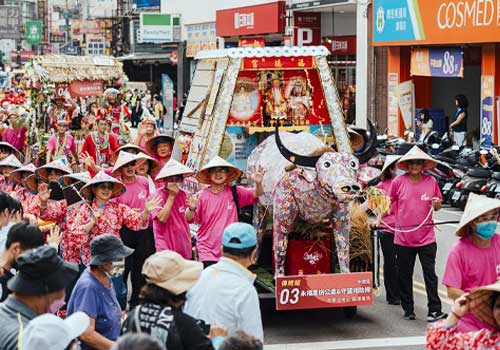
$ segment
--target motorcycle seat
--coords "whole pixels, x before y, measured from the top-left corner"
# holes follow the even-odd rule
[[[491,172],[489,170],[485,169],[481,169],[473,168],[474,169],[469,169],[466,174],[472,177],[483,178],[488,178],[491,176]]]

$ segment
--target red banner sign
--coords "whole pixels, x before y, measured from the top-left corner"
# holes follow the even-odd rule
[[[21,62],[26,62],[30,61],[30,59],[36,55],[36,52],[32,51],[22,50],[20,51],[21,57]],[[18,52],[16,51],[12,51],[11,54],[12,55],[11,58],[13,62],[16,62],[18,56]]]
[[[328,37],[324,44],[324,45],[328,47],[333,55],[356,55],[356,36],[336,36],[332,37]]]
[[[65,97],[67,92],[69,92],[70,96],[74,98],[92,96],[98,96],[103,94],[103,82],[98,80],[94,81],[74,81],[69,84],[63,83],[57,83],[55,87],[55,97]]]
[[[256,37],[258,38],[250,38],[240,39],[238,45],[238,47],[245,47],[260,48],[265,47],[265,38],[261,37]]]
[[[260,58],[250,57],[243,59],[243,66],[242,70],[257,70],[274,69],[278,70],[285,69],[307,69],[314,68],[314,58],[311,56],[305,56],[303,57],[264,57]]]
[[[308,275],[276,277],[276,310],[282,310],[324,308],[356,306],[369,305],[373,304],[372,281],[372,272],[363,272],[361,273]]]
[[[303,12],[295,12],[294,15],[294,45],[300,46],[321,45],[321,13]]]
[[[249,35],[277,33],[283,33],[285,28],[285,1],[278,1],[273,3],[222,10],[216,11],[216,35],[222,37]]]
[[[103,89],[103,82],[96,80],[94,81],[75,81],[70,83],[69,88],[69,92],[72,97],[98,96],[102,94],[104,90]]]

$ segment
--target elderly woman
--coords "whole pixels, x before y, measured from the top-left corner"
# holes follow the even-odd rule
[[[146,150],[148,154],[159,162],[161,167],[162,167],[170,160],[172,153],[174,142],[174,138],[164,134],[160,134],[162,135],[157,135],[151,138],[146,144]]]
[[[448,296],[455,300],[477,287],[494,283],[500,275],[498,268],[500,264],[500,236],[495,233],[500,210],[500,200],[490,198],[470,193],[466,206],[456,233],[460,238],[450,250],[443,278],[443,283],[447,288]],[[480,321],[472,312],[468,312],[458,321],[457,331],[462,332],[476,331],[482,329],[493,330],[492,326]]]
[[[496,283],[486,286],[478,288],[469,294],[465,294],[456,299],[451,311],[446,320],[440,321],[428,327],[427,334],[427,350],[439,350],[443,349],[454,350],[470,349],[481,350],[498,349],[500,346],[500,278]],[[458,331],[457,324],[468,312],[472,312],[477,317],[484,323],[489,325],[490,329],[483,329],[473,332],[462,333]]]
[[[140,294],[141,304],[130,311],[122,327],[122,333],[144,333],[151,334],[169,349],[196,349],[201,350],[218,348],[227,332],[222,326],[211,325],[208,335],[203,334],[202,329],[195,319],[183,312],[182,308],[186,300],[186,293],[196,283],[203,269],[203,264],[183,259],[178,253],[166,250],[154,254],[146,260],[142,271],[147,281]]]
[[[76,215],[73,224],[70,229],[72,235],[86,235],[86,239],[81,248],[82,260],[86,266],[90,259],[90,243],[94,237],[107,233],[111,233],[120,238],[120,230],[124,225],[133,230],[137,231],[146,228],[149,224],[149,215],[158,205],[159,201],[156,197],[146,201],[143,212],[138,212],[132,209],[127,205],[115,202],[111,199],[120,195],[125,191],[125,187],[122,182],[108,175],[101,171],[81,189],[82,194],[90,200],[86,203]]]
[[[112,272],[114,263],[120,262],[133,253],[133,249],[126,247],[119,238],[111,234],[103,234],[92,241],[90,247],[90,254],[89,267],[81,275],[74,288],[68,304],[68,315],[78,312],[83,312],[90,317],[90,325],[87,331],[81,335],[82,349],[90,349],[107,350],[112,348],[120,333],[121,309],[117,299],[112,280],[109,276]]]
[[[407,173],[397,177],[392,183],[389,195],[391,199],[391,203],[396,206],[394,243],[396,247],[401,304],[404,311],[404,320],[415,320],[413,293],[413,276],[417,254],[422,267],[427,293],[428,307],[427,322],[434,322],[447,316],[442,311],[442,306],[438,291],[438,278],[435,271],[435,265],[437,250],[436,237],[433,225],[432,212],[440,209],[442,198],[437,181],[431,176],[423,172],[432,169],[437,165],[436,161],[415,145],[410,151],[399,160],[397,167]],[[409,225],[415,225],[414,229],[408,230]]]

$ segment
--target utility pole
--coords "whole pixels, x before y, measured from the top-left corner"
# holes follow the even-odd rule
[[[22,0],[18,0],[19,13],[18,22],[18,26],[20,31],[18,37],[16,45],[17,54],[16,63],[20,68],[22,64],[21,56],[22,44],[22,35],[23,31],[21,28],[22,23],[23,23],[22,19],[23,15]]]

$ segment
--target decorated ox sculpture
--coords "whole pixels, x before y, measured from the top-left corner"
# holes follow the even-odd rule
[[[361,151],[353,154],[337,152],[324,144],[316,137],[308,133],[292,134],[279,131],[277,125],[275,137],[269,137],[254,150],[248,160],[248,167],[263,166],[266,171],[264,186],[266,197],[261,199],[261,205],[273,206],[273,243],[275,270],[275,275],[279,276],[283,275],[288,241],[288,236],[292,231],[295,220],[299,218],[311,224],[317,224],[327,219],[331,219],[341,273],[349,273],[349,213],[351,200],[360,192],[361,188],[357,181],[359,162],[366,162],[373,153],[376,135],[375,128],[371,124],[370,137],[365,137],[366,143],[360,147]],[[309,152],[308,156],[298,154],[299,150],[302,154]],[[282,142],[284,141],[291,146],[287,147]],[[282,155],[277,157],[277,152]]]

